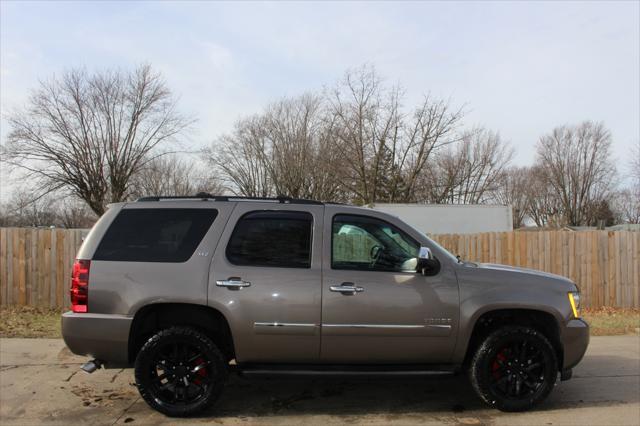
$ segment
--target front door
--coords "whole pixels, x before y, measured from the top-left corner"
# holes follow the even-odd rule
[[[239,202],[234,209],[216,250],[210,273],[209,286],[209,305],[219,310],[229,321],[238,362],[318,362],[320,346],[321,298],[321,259],[323,214],[324,206],[305,205],[303,210],[297,205],[266,204],[262,210]]]
[[[321,361],[332,363],[433,363],[448,362],[454,349],[457,324],[458,290],[455,274],[446,267],[437,276],[427,277],[415,272],[418,253],[422,244],[415,232],[401,229],[401,222],[391,223],[389,217],[352,214],[338,206],[327,206],[325,210],[325,235],[330,234],[332,239],[325,240],[324,253]]]

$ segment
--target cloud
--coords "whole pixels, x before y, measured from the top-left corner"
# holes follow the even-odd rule
[[[613,131],[616,155],[621,156],[634,140],[640,139],[639,100],[640,5],[636,2],[568,3],[441,3],[437,2],[351,3],[252,3],[182,2],[10,4],[3,2],[1,63],[2,107],[23,103],[38,79],[73,66],[129,68],[147,61],[164,74],[170,87],[180,96],[180,109],[200,117],[191,143],[195,146],[206,144],[228,130],[239,117],[256,112],[271,100],[329,86],[349,68],[370,62],[392,83],[400,82],[406,90],[408,107],[426,92],[469,106],[468,122],[486,124],[514,142],[519,153],[517,159],[522,164],[531,162],[535,140],[556,125],[588,119],[603,120]]]

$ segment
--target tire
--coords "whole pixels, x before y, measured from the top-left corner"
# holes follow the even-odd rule
[[[471,362],[469,374],[473,388],[484,402],[502,411],[515,412],[528,410],[543,401],[549,394],[555,385],[558,372],[558,362],[554,348],[545,336],[533,328],[516,326],[507,326],[492,332],[478,348]]]
[[[140,394],[150,407],[170,417],[183,417],[193,415],[211,406],[220,396],[228,375],[228,367],[223,355],[209,337],[193,328],[185,327],[173,327],[163,330],[154,335],[143,345],[135,360],[135,379]]]

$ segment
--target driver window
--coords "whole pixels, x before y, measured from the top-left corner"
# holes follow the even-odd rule
[[[415,271],[420,245],[408,235],[396,227],[382,220],[364,216],[348,215],[336,215],[333,220],[332,229],[332,269],[337,269],[397,272],[406,271]]]

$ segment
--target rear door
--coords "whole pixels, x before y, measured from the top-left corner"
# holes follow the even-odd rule
[[[262,207],[256,204],[238,202],[216,248],[209,279],[209,304],[222,312],[231,324],[237,362],[318,362],[320,346],[322,233],[324,205],[296,205],[266,204]]]

